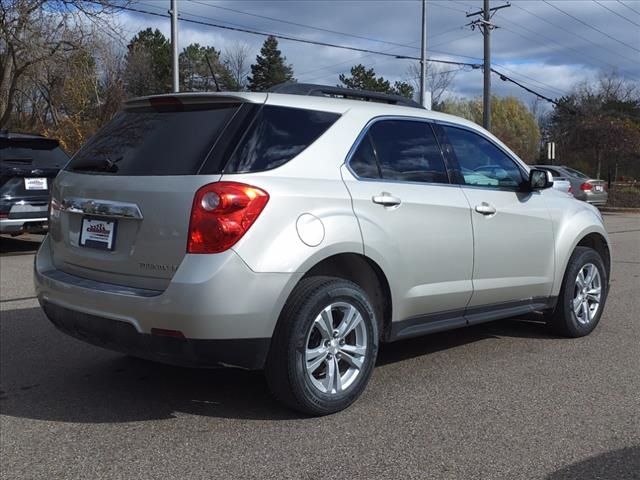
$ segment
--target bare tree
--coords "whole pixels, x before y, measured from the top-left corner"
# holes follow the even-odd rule
[[[440,103],[444,98],[458,70],[459,69],[451,69],[449,66],[428,62],[426,70],[426,84],[427,90],[431,92],[432,104]],[[411,84],[416,92],[420,91],[420,63],[413,63],[408,67],[406,81]]]
[[[251,48],[247,43],[237,42],[224,50],[222,57],[222,62],[231,74],[231,78],[237,90],[245,90],[247,86],[247,80],[250,70],[250,63],[249,59]]]
[[[116,5],[107,0],[92,2],[84,2],[80,0],[0,0],[0,128],[8,123],[14,108],[21,78],[28,74],[30,70],[62,53],[66,53],[77,50],[84,44],[92,27],[97,23],[110,28],[106,17],[114,11]]]

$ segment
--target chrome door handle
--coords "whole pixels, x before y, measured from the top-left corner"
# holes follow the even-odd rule
[[[392,195],[387,192],[383,192],[378,195],[374,195],[372,198],[373,203],[382,205],[386,207],[397,206],[401,204],[401,199]]]
[[[492,206],[485,202],[484,202],[475,207],[476,212],[480,213],[484,215],[492,215],[496,213],[496,209]]]

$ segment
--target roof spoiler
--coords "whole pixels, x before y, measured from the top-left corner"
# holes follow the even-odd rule
[[[337,98],[354,99],[365,101],[375,102],[424,109],[421,105],[414,101],[403,96],[378,92],[340,87],[334,87],[325,85],[291,82],[286,82],[271,87],[268,92],[275,93],[290,94],[308,96],[320,96]]]
[[[227,103],[251,103],[251,100],[243,96],[225,92],[188,92],[184,93],[173,93],[134,98],[125,102],[124,109],[134,109],[144,107],[154,107],[162,109],[169,109],[184,106],[189,106],[206,105]]]

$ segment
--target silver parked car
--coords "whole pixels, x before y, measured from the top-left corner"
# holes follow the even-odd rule
[[[541,311],[559,333],[573,338],[589,334],[600,321],[608,291],[610,266],[609,242],[599,211],[552,188],[548,172],[530,168],[497,138],[469,121],[424,109],[399,97],[297,83],[280,87],[278,93],[217,93],[158,96],[134,100],[74,156],[52,185],[50,230],[35,259],[35,281],[38,298],[49,319],[62,331],[82,340],[127,354],[179,365],[264,368],[270,389],[284,404],[315,416],[346,408],[359,397],[370,379],[380,343]]]
[[[570,192],[578,199],[598,206],[602,206],[606,205],[608,198],[608,194],[605,181],[593,179],[579,171],[566,166],[548,165],[536,165],[536,168],[542,169],[550,172],[553,176],[554,184],[558,180],[567,180],[571,183],[571,188]]]

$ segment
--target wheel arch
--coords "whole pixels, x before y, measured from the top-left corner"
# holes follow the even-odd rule
[[[556,272],[553,291],[553,295],[557,296],[559,294],[569,261],[576,248],[581,246],[591,248],[598,252],[602,259],[605,265],[607,278],[607,282],[609,282],[611,269],[611,252],[609,240],[604,229],[592,228],[587,228],[574,238],[573,242],[567,243],[567,247],[559,250],[558,258],[562,259],[562,263],[558,263],[558,268]]]
[[[363,254],[351,252],[344,252],[329,256],[317,262],[307,270],[300,280],[313,276],[331,276],[351,281],[355,283],[363,289],[371,300],[375,312],[378,319],[381,340],[386,341],[391,326],[392,312],[392,293],[387,277],[378,263]]]

